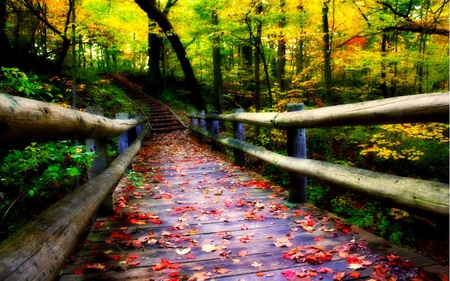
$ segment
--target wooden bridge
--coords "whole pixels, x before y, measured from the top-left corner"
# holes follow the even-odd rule
[[[448,280],[448,269],[429,259],[389,243],[306,203],[293,204],[288,202],[306,199],[302,185],[305,175],[389,201],[394,200],[405,208],[432,215],[448,217],[448,185],[381,174],[319,161],[298,158],[304,132],[300,128],[319,126],[329,126],[438,121],[448,122],[448,93],[411,96],[317,110],[281,113],[255,114],[238,112],[230,115],[192,115],[190,131],[176,131],[166,134],[154,134],[146,139],[147,129],[102,173],[81,187],[15,235],[0,244],[0,280],[137,280],[407,280]],[[282,156],[245,143],[242,139],[242,123],[288,130],[289,156]],[[241,151],[290,171],[291,182],[296,183],[288,192],[245,168]],[[22,99],[0,95],[0,113],[3,129],[0,141],[11,141],[17,133],[11,125],[17,118],[5,117],[18,112]],[[115,211],[109,216],[99,217],[77,253],[72,252],[73,247],[104,198],[108,198],[112,186],[116,186],[112,194]],[[145,120],[110,120],[72,112],[87,125],[89,118],[97,118],[92,123],[121,128],[123,133]],[[217,126],[217,120],[234,122],[234,139],[219,136]],[[34,113],[39,112],[44,120],[46,116],[56,116],[57,107],[37,102]],[[221,154],[210,149],[223,144],[235,150],[234,166]],[[91,137],[106,137],[102,126],[76,133]],[[133,170],[121,177],[131,163]]]

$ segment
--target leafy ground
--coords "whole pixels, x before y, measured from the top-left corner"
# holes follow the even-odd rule
[[[243,167],[232,166],[223,154],[211,152],[208,144],[200,144],[184,132],[178,131],[162,135],[155,134],[145,144],[133,164],[133,168],[114,191],[115,211],[110,217],[102,219],[95,224],[79,255],[74,255],[61,276],[61,280],[72,280],[82,273],[84,278],[107,280],[112,277],[122,279],[132,275],[135,280],[143,280],[149,276],[156,280],[212,280],[218,278],[253,280],[263,277],[271,277],[275,280],[343,280],[345,276],[352,278],[373,278],[377,280],[408,280],[427,280],[406,258],[421,263],[411,252],[403,252],[394,246],[386,247],[387,243],[371,243],[378,238],[355,227],[348,225],[308,204],[302,205],[288,204],[284,199],[286,191]]]

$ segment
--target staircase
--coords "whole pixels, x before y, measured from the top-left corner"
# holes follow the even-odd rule
[[[117,74],[108,74],[108,76],[112,78],[113,83],[125,90],[125,91],[129,97],[140,104],[145,105],[150,111],[150,128],[152,133],[167,133],[178,130],[184,130],[186,127],[168,106],[153,98],[149,96],[142,91],[139,86],[129,81],[125,78]]]

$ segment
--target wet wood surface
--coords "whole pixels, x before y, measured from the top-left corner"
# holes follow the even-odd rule
[[[287,195],[284,190],[255,173],[229,163],[222,154],[211,152],[208,145],[201,145],[182,130],[163,135],[154,135],[146,141],[139,155],[135,159],[132,172],[122,178],[113,195],[115,213],[110,217],[99,218],[92,228],[79,252],[70,257],[59,279],[63,281],[74,280],[313,280],[365,280],[394,277],[398,280],[409,280],[419,272],[434,273],[436,278],[447,273],[448,269],[431,260],[406,249],[391,244],[381,238],[368,233],[308,204],[295,205],[286,202]]]

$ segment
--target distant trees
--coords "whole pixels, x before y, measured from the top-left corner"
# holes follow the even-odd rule
[[[301,1],[287,0],[246,0],[238,1],[212,0],[179,1],[141,0],[134,1],[116,0],[109,1],[95,0],[75,1],[77,13],[76,36],[72,39],[70,8],[71,0],[0,0],[0,44],[3,54],[0,64],[18,66],[22,68],[57,71],[74,65],[69,46],[76,44],[77,65],[83,68],[119,71],[124,69],[149,73],[150,87],[160,93],[167,76],[182,77],[187,72],[186,81],[193,96],[200,97],[200,86],[206,99],[218,110],[239,106],[257,111],[273,107],[280,109],[287,103],[300,101],[319,106],[418,93],[448,90],[449,13],[448,0],[388,0],[346,1],[322,0]],[[163,20],[151,19],[149,28],[148,9],[145,13],[137,4],[150,3]],[[204,108],[202,99],[194,98],[198,106]]]

